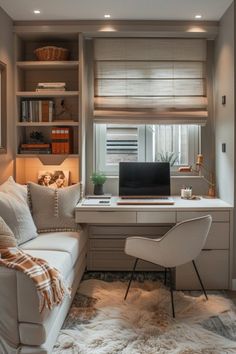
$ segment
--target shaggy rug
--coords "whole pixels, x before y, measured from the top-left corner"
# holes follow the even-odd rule
[[[207,302],[203,296],[194,297],[185,295],[181,292],[175,292],[174,296],[176,315],[176,319],[172,318],[169,290],[156,281],[133,282],[126,301],[123,300],[127,284],[123,282],[106,282],[94,279],[82,281],[75,298],[73,304],[55,345],[53,354],[158,354],[213,354],[236,353],[236,317],[233,304],[229,299],[219,295],[210,295]]]

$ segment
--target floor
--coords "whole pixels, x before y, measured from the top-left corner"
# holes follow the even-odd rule
[[[97,315],[97,311],[95,305],[96,301],[93,297],[89,297],[77,292],[73,301],[73,304],[63,325],[62,330],[77,331],[80,325],[85,326],[90,326],[91,322]],[[231,314],[223,313],[222,316],[213,316],[209,318],[201,323],[202,327],[232,341],[236,342],[236,326],[235,315],[232,321],[231,319]],[[86,272],[81,280],[96,279],[108,282],[112,282],[116,281],[127,282],[130,278],[130,272]],[[153,281],[158,280],[164,281],[164,272],[136,272],[134,278],[136,281],[143,282],[147,280]],[[230,291],[206,291],[210,295],[214,294],[218,295],[222,295],[227,298],[230,298],[236,306],[236,291]],[[202,294],[200,291],[185,291],[186,294],[196,297]],[[169,284],[169,279],[167,275],[167,287]],[[215,353],[214,351],[210,351],[210,353]],[[236,351],[232,352],[236,353]]]

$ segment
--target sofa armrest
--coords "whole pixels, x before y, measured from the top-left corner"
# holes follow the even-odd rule
[[[17,347],[19,343],[18,319],[17,296],[17,287],[16,272],[15,270],[2,267],[0,267],[0,314],[1,312],[0,321],[0,342],[2,338],[2,340],[6,341],[11,347]]]

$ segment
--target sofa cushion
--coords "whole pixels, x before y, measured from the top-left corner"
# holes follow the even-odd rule
[[[24,252],[32,256],[33,257],[40,258],[45,260],[52,266],[58,270],[59,270],[64,279],[66,279],[73,266],[71,259],[71,257],[67,252],[63,252],[44,250],[34,250],[24,249]]]
[[[5,193],[9,194],[17,199],[27,205],[27,187],[26,185],[22,185],[15,182],[12,176],[10,176],[7,181],[0,185],[0,191]]]
[[[51,250],[70,253],[71,258],[73,266],[76,261],[84,247],[87,241],[86,234],[82,231],[78,232],[62,232],[42,233],[36,238],[22,245],[22,249],[33,250]]]
[[[67,231],[77,231],[77,226],[75,222],[75,207],[79,201],[80,195],[80,188],[78,184],[61,189],[53,189],[35,184],[30,182],[28,186],[29,201],[31,210],[38,232]]]
[[[25,242],[37,236],[37,231],[29,209],[27,205],[23,203],[11,195],[4,192],[0,192],[0,215],[4,220],[11,230],[16,238],[18,245],[20,245]]]

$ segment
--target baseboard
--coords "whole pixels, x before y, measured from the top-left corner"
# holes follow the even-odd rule
[[[234,290],[235,292],[236,288],[236,279],[232,279],[232,290]]]

